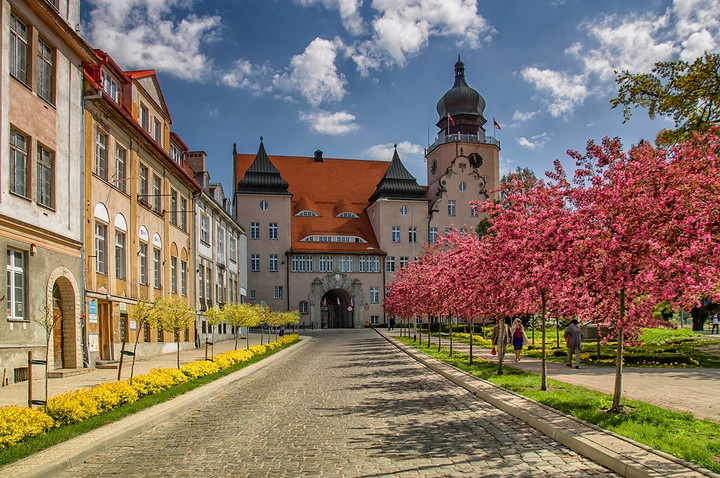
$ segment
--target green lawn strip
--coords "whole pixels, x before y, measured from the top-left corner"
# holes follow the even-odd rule
[[[145,396],[132,403],[125,404],[101,414],[89,418],[81,422],[75,423],[52,429],[46,433],[27,439],[16,445],[0,450],[0,467],[21,459],[74,437],[116,421],[155,405],[162,403],[194,389],[242,369],[274,354],[283,349],[299,342],[299,340],[292,343],[281,346],[251,359],[215,373],[180,384],[152,395]]]
[[[716,344],[720,341],[696,340],[700,336],[687,329],[644,329],[641,345],[634,345],[626,346],[624,353],[625,359],[623,364],[627,367],[649,367],[716,368],[720,367],[720,357],[699,351],[697,347]],[[600,346],[600,352],[598,356],[596,342],[586,341],[583,345],[583,362],[598,366],[614,367],[616,355],[616,342],[609,342]],[[547,338],[547,360],[554,362],[565,362],[567,353],[564,342],[557,348],[553,330],[553,336]],[[542,356],[541,339],[536,336],[536,345],[526,346],[523,351],[523,355],[540,359]],[[473,345],[484,348],[491,348],[491,343],[477,334],[473,336]],[[469,344],[469,335],[460,330],[453,335],[453,340],[465,344]],[[445,332],[442,339],[449,340]],[[431,334],[437,337],[437,332]],[[422,333],[424,339],[427,334]]]
[[[671,411],[639,401],[623,400],[623,404],[629,408],[629,412],[620,416],[604,412],[612,402],[612,396],[583,387],[548,379],[548,391],[540,391],[540,374],[518,370],[505,365],[505,375],[497,376],[497,364],[475,358],[473,366],[468,366],[468,355],[455,352],[453,357],[448,356],[448,348],[437,353],[437,347],[428,349],[424,344],[421,348],[410,339],[400,338],[403,342],[429,355],[471,374],[547,405],[569,415],[574,416],[652,447],[716,472],[720,472],[720,424],[694,418],[691,414]]]

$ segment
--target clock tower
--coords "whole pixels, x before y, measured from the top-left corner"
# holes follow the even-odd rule
[[[499,156],[500,144],[498,140],[487,135],[483,127],[487,121],[483,115],[486,103],[483,97],[467,84],[465,77],[465,67],[459,56],[455,68],[455,79],[454,84],[437,103],[438,120],[436,124],[439,129],[436,140],[426,149],[428,188],[426,197],[430,202],[430,241],[433,242],[433,234],[440,236],[449,228],[473,230],[480,219],[474,209],[469,206],[469,201],[487,198],[490,190],[499,188]]]

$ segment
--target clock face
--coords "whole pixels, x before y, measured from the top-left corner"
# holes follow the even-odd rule
[[[471,153],[468,157],[470,164],[473,168],[477,168],[481,166],[483,161],[482,157],[477,153]]]
[[[434,158],[431,164],[431,173],[434,174],[436,173],[437,169],[437,162]]]

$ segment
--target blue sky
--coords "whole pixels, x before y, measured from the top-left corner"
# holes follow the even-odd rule
[[[391,160],[393,143],[397,143],[401,158],[420,184],[426,184],[423,150],[437,133],[436,101],[453,85],[453,66],[459,53],[466,67],[466,81],[486,99],[487,132],[492,135],[493,116],[503,128],[495,134],[501,142],[501,173],[525,165],[540,175],[558,159],[571,168],[566,149],[584,149],[587,140],[619,135],[627,145],[654,138],[658,131],[673,124],[664,118],[650,121],[641,109],[625,125],[620,110],[611,110],[609,100],[617,93],[613,70],[649,71],[657,60],[693,59],[706,51],[720,51],[720,0],[604,0],[524,0],[81,0],[82,34],[93,47],[106,50],[123,69],[156,69],[173,121],[173,128],[192,150],[206,151],[212,180],[222,182],[228,197],[232,187],[231,153],[234,142],[241,153],[256,153],[262,134],[269,155],[311,156],[319,148],[326,157]]]

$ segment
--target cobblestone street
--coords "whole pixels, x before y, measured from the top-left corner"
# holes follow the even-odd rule
[[[582,457],[516,419],[490,406],[412,360],[371,330],[317,331],[311,344],[242,381],[200,407],[196,407],[93,458],[80,467],[67,470],[62,476],[309,476],[449,476],[576,477],[617,475]]]

